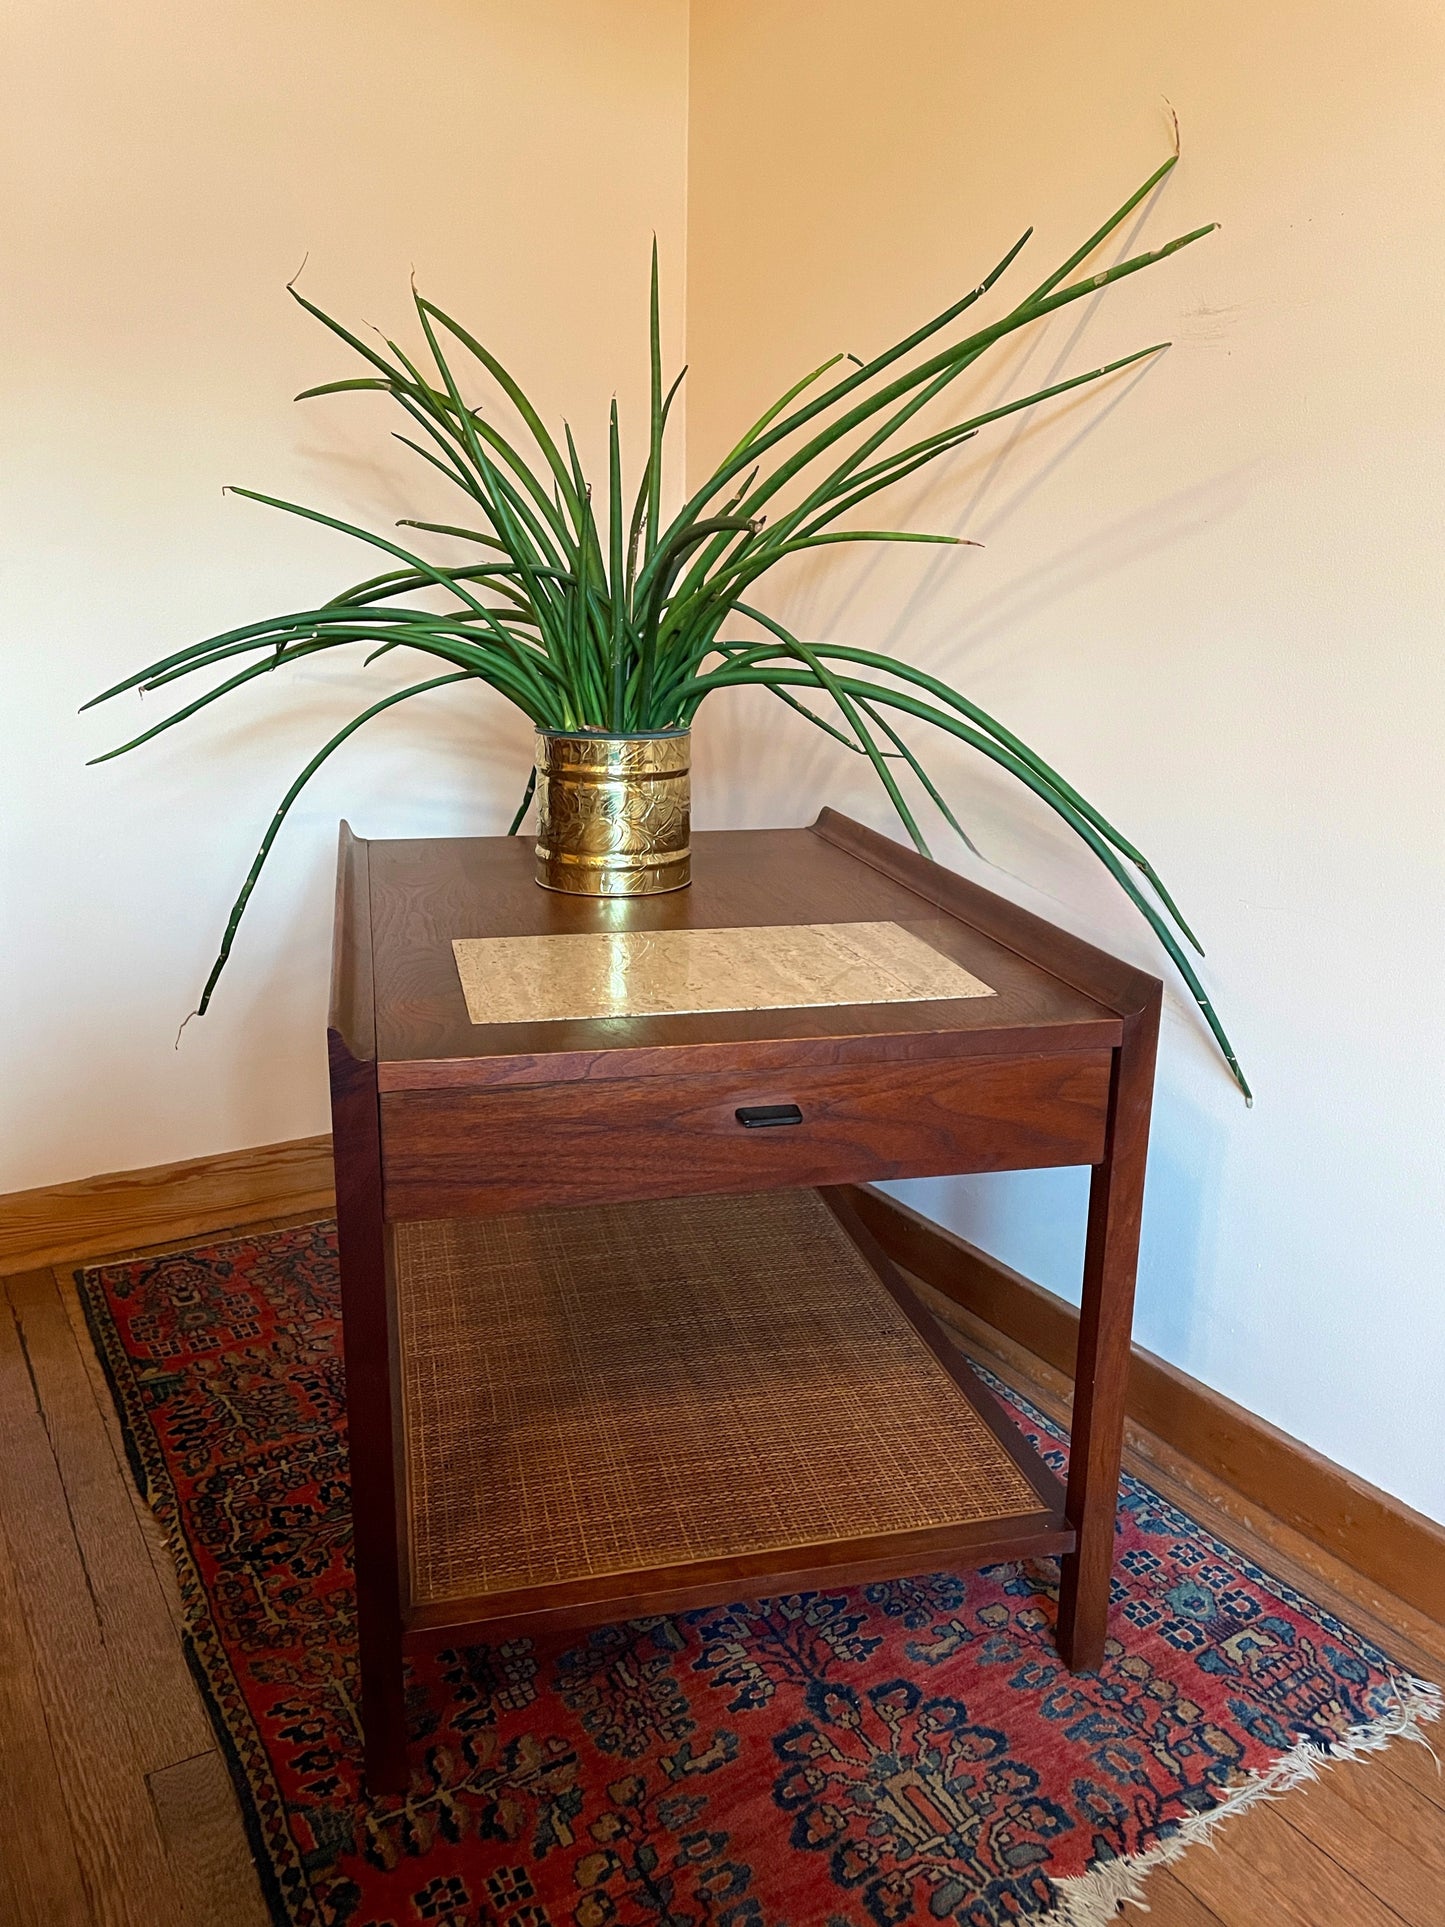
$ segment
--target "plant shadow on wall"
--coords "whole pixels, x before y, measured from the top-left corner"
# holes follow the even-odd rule
[[[1004,444],[943,477],[931,476],[915,492],[907,516],[944,508],[945,491],[959,483],[964,503],[943,515],[953,534],[966,527],[977,530],[981,545],[1078,453],[1085,441],[1100,430],[1111,415],[1126,405],[1137,382],[1144,380],[1153,363],[1145,363],[1113,385],[1112,392],[1101,405],[1088,396],[1078,396],[1049,413],[1046,420],[1022,420]],[[916,637],[918,626],[950,579],[947,563],[936,558],[919,570],[885,625],[882,640],[890,649]],[[885,558],[876,554],[853,566],[846,584],[838,582],[839,571],[813,565],[808,572],[808,587],[817,602],[813,618],[830,628],[883,567]],[[1080,428],[1034,468],[986,525],[978,520],[980,508],[1030,440],[1055,429],[1077,411],[1084,413]],[[987,605],[976,600],[969,603],[969,634],[976,636]],[[1031,556],[1026,581],[1035,585],[1040,573],[1036,557]],[[1081,545],[1084,551],[1099,560],[1097,543]],[[821,602],[827,592],[832,615],[825,613]],[[1157,516],[1162,505],[1153,502],[1149,512]]]
[[[198,1008],[207,1008],[253,888],[286,816],[315,772],[368,720],[422,693],[463,682],[485,685],[517,707],[538,730],[616,738],[688,729],[705,700],[724,689],[758,687],[870,764],[916,847],[928,853],[908,792],[923,796],[959,835],[966,834],[903,729],[920,722],[969,747],[1035,794],[1084,842],[1144,917],[1184,980],[1246,1098],[1247,1082],[1188,953],[1201,948],[1158,874],[1131,841],[1021,739],[949,684],[892,654],[803,638],[752,599],[757,584],[783,560],[845,543],[960,544],[960,535],[837,525],[850,513],[1010,417],[1147,361],[1168,344],[1156,342],[918,436],[923,412],[998,344],[1204,238],[1213,223],[1091,273],[1087,263],[1175,167],[1177,151],[1061,264],[995,319],[960,334],[954,326],[1004,279],[1031,237],[1027,231],[975,288],[868,362],[841,353],[804,375],[751,425],[713,473],[671,518],[663,513],[665,429],[683,375],[664,385],[656,248],[653,253],[648,448],[636,486],[625,488],[617,403],[610,409],[606,479],[594,494],[568,424],[559,443],[505,366],[466,328],[414,289],[420,360],[389,338],[373,347],[292,288],[299,304],[359,356],[367,371],[308,389],[302,397],[349,392],[387,395],[407,419],[398,439],[466,498],[466,521],[401,523],[451,546],[443,559],[315,509],[242,488],[235,493],[369,544],[388,565],[320,606],[256,620],[165,656],[93,699],[98,702],[220,668],[222,679],[108,755],[133,749],[255,679],[336,649],[364,651],[367,664],[400,649],[421,653],[436,672],[372,700],[313,756],[282,798],[236,901]],[[480,368],[493,398],[484,405],[462,393]],[[747,636],[724,632],[738,618],[750,625]]]
[[[962,505],[949,518],[951,532],[959,535],[966,526],[985,540],[1076,454],[1086,439],[1098,432],[1155,365],[1150,359],[1137,365],[1132,375],[1112,384],[1112,395],[1100,405],[1087,405],[1093,398],[1079,396],[1043,417],[1020,413],[1001,443],[973,462],[955,464],[947,480],[965,482]],[[1040,463],[986,523],[979,516],[1029,439],[1056,429],[1082,406],[1086,408],[1081,426]],[[890,649],[914,637],[918,620],[945,579],[945,559],[937,556],[918,571],[881,637]],[[1047,326],[1012,337],[1003,346],[1012,359],[997,373],[993,386],[994,400],[1001,401],[1026,380],[1030,367],[1045,351],[1054,330]],[[1045,387],[1059,380],[1082,341],[1104,298],[1102,289],[1091,299],[1082,300],[1044,378]],[[878,568],[883,557],[876,551],[863,565],[855,567],[848,588],[834,597],[834,618],[820,617],[829,628]],[[1142,238],[1154,201],[1162,191],[1163,182],[1141,203],[1138,221],[1117,244],[1114,266],[1128,260]],[[915,487],[907,515],[909,521],[940,493],[938,473],[929,470]],[[976,634],[980,609],[976,602],[970,608],[970,632]],[[1038,573],[1031,562],[1029,580]]]
[[[1238,509],[1256,459],[1149,501],[1050,557],[1031,547],[1025,568],[990,591],[967,597],[967,656],[974,673],[1027,662],[1028,641],[1008,642],[1029,616],[1051,609],[1074,593],[1191,538],[1202,528]],[[1005,529],[1131,398],[1136,386],[1162,372],[1158,361],[1147,360],[1115,382],[1101,404],[1085,392],[1042,414],[1017,415],[1001,444],[951,464],[946,472],[924,471],[903,506],[906,521],[924,515],[955,535],[966,530],[988,542]],[[958,657],[958,624],[947,602],[957,605],[955,558],[939,551],[911,576],[881,632],[880,645],[889,650],[905,646],[937,673]],[[837,628],[891,556],[877,549],[844,570],[804,557],[787,603],[801,623],[827,630]],[[1020,386],[1056,334],[1054,326],[1012,337],[1013,361],[993,383],[991,400],[1003,400],[1010,385]],[[1080,303],[1047,366],[1044,382],[1057,382],[1078,352],[1102,308],[1104,292]],[[1115,250],[1116,263],[1128,259],[1141,240],[1164,183],[1142,205],[1139,218]],[[1028,459],[1038,441],[1047,442],[1042,458]],[[1072,433],[1060,434],[1074,416],[1082,417]],[[1037,877],[1017,878],[1039,888]]]

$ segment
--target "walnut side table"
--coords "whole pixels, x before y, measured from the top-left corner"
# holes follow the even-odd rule
[[[406,1651],[1036,1554],[1062,1555],[1058,1648],[1074,1671],[1100,1664],[1106,1633],[1134,1288],[1161,983],[830,810],[809,829],[697,835],[690,889],[618,904],[552,894],[533,884],[531,842],[520,838],[363,842],[342,825],[329,1035],[366,1775],[373,1793],[401,1790],[409,1776],[402,1679]],[[1092,1165],[1070,1468],[1066,1492],[953,1352],[852,1210],[846,1187],[878,1179],[1077,1164]],[[909,925],[993,989],[992,997],[639,1018],[474,1025],[468,1020],[451,940],[608,930],[673,930],[874,920]]]

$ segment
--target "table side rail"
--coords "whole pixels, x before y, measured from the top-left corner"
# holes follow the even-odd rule
[[[475,1597],[413,1604],[405,1612],[406,1644],[414,1647],[466,1629],[470,1636],[491,1639],[507,1629],[533,1631],[580,1626],[819,1589],[853,1586],[935,1570],[974,1568],[1007,1560],[1069,1553],[1075,1544],[1075,1533],[1061,1513],[1042,1512],[920,1532],[767,1551],[724,1560],[631,1571]]]
[[[838,1027],[827,1035],[783,1034],[765,1038],[744,1035],[642,1044],[613,1043],[544,1051],[521,1049],[493,1054],[479,1045],[476,1055],[379,1059],[378,1080],[381,1092],[417,1090],[468,1090],[695,1076],[751,1076],[848,1065],[882,1067],[898,1063],[1116,1049],[1123,1038],[1123,1020],[1111,1013],[1067,1022],[1020,1020],[1003,1026],[878,1029],[848,1030],[842,1026],[857,1013],[839,1006]]]
[[[902,1177],[1096,1163],[1103,1156],[1112,1052],[1093,1050],[984,1059],[827,1068],[743,1077],[718,1076],[471,1092],[383,1092],[380,1099],[387,1217],[395,1221],[528,1210],[551,1204],[579,1204],[844,1184]],[[793,1107],[801,1116],[794,1122],[758,1129],[738,1115]]]

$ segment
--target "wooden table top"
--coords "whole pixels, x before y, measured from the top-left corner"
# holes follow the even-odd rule
[[[911,854],[829,811],[810,829],[702,832],[695,836],[692,886],[669,895],[608,901],[548,892],[534,883],[532,840],[520,837],[375,841],[365,844],[371,929],[351,934],[370,945],[375,1049],[381,1090],[461,1088],[816,1064],[1113,1047],[1123,1034],[1119,1013],[1068,982],[1071,938],[960,878],[948,877],[948,908],[929,892],[928,877],[949,875],[923,864],[917,889],[876,867],[876,861],[908,863]],[[453,939],[627,930],[675,930],[873,920],[906,924],[991,987],[996,995],[936,1001],[479,1025],[468,1018],[452,947]],[[1059,975],[1036,960],[1041,931],[1064,946]]]

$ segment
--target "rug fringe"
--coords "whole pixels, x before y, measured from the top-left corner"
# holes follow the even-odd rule
[[[1305,1740],[1266,1769],[1239,1782],[1210,1812],[1189,1816],[1168,1839],[1144,1852],[1121,1859],[1100,1862],[1084,1874],[1056,1881],[1057,1903],[1049,1917],[1050,1927],[1108,1927],[1129,1905],[1149,1913],[1143,1890],[1148,1873],[1177,1861],[1192,1848],[1213,1843],[1217,1829],[1234,1816],[1263,1801],[1277,1799],[1295,1787],[1316,1779],[1324,1767],[1382,1749],[1400,1737],[1417,1741],[1435,1756],[1421,1723],[1439,1719],[1445,1708],[1441,1687],[1411,1675],[1395,1675],[1392,1681],[1399,1698],[1395,1707],[1375,1721],[1357,1729],[1328,1749]]]

